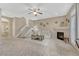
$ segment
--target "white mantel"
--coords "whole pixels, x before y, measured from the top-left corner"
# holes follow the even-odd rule
[[[54,29],[54,30],[56,33],[57,36],[57,32],[64,32],[64,37],[69,37],[69,28],[67,27],[57,27],[55,28]]]

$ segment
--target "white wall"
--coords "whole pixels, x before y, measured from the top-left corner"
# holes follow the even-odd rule
[[[0,9],[0,26],[1,24],[1,7]],[[1,30],[0,31],[0,39],[1,37]],[[1,29],[1,26],[0,28]]]
[[[70,23],[70,34],[71,44],[75,46],[77,44],[75,43],[76,37],[76,20],[75,22],[76,18],[74,15],[72,18],[71,16]]]
[[[68,14],[68,18],[70,21],[70,42],[74,47],[76,45],[76,41],[75,43],[76,39],[76,12],[75,3],[71,8]]]
[[[77,37],[79,40],[79,2],[77,5]]]

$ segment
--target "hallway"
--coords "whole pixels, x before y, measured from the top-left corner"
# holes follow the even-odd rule
[[[50,56],[48,55],[53,56],[67,56],[74,55],[72,56],[77,55],[75,56],[79,55],[79,52],[72,47],[71,45],[67,44],[66,44],[62,41],[56,39],[52,39],[48,40],[48,38],[46,41],[46,39],[40,42],[40,41],[33,40],[27,39],[29,40],[25,39],[3,39],[1,40],[0,38],[0,55],[3,55],[8,56],[6,55],[10,56],[9,55],[13,56],[17,55],[15,56],[27,56],[25,55],[30,56]]]

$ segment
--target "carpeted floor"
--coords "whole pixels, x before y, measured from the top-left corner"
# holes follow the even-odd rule
[[[46,39],[42,41],[39,41],[27,39],[23,39],[17,38],[18,39],[13,38],[15,39],[0,39],[0,55],[5,56],[71,56],[69,55],[73,56],[71,55],[75,56],[79,56],[79,51],[75,50],[70,44],[66,44],[62,41],[57,39]]]

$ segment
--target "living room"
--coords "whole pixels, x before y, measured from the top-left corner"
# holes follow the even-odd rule
[[[1,47],[0,53],[1,53],[0,55],[26,55],[24,56],[30,55],[28,56],[33,55],[31,56],[35,55],[40,56],[44,55],[43,56],[47,55],[51,56],[50,55],[79,55],[78,48],[78,41],[76,44],[76,31],[75,31],[76,26],[75,22],[76,24],[75,18],[76,20],[76,14],[75,16],[76,12],[76,4],[74,3],[10,3],[12,4],[6,3],[2,3],[4,4],[0,4],[0,30],[1,28],[0,33],[0,45],[1,43],[0,49]],[[50,7],[51,6],[53,7]]]

